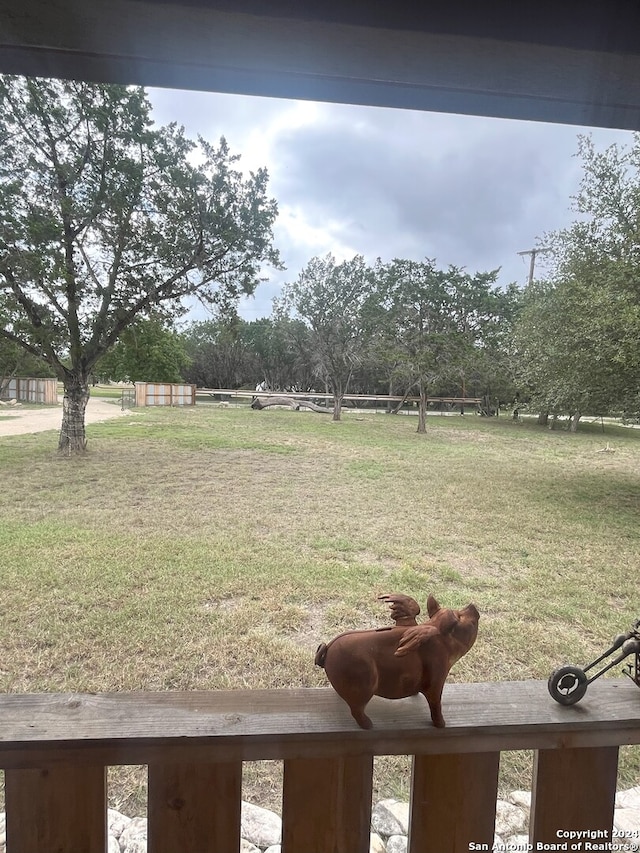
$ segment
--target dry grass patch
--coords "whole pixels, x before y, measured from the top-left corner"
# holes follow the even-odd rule
[[[454,681],[545,678],[559,662],[587,663],[637,616],[637,509],[640,486],[640,434],[620,429],[574,435],[478,418],[429,418],[427,436],[416,436],[414,418],[348,414],[340,424],[306,413],[198,407],[194,410],[141,410],[129,418],[89,427],[90,452],[81,460],[57,458],[51,434],[0,439],[0,604],[5,615],[0,630],[4,653],[0,687],[6,691],[205,689],[324,685],[324,674],[312,665],[316,645],[343,630],[385,623],[387,616],[375,597],[387,591],[404,591],[424,603],[430,591],[451,607],[475,601],[482,614],[479,642],[451,673]],[[376,761],[379,794],[406,794],[406,760],[397,758]],[[247,790],[254,800],[276,803],[279,771],[270,766],[247,770]],[[140,771],[112,772],[112,803],[140,802],[145,792]],[[524,787],[531,756],[514,754],[503,761],[503,786]],[[621,780],[634,784],[640,765],[636,750],[629,750],[622,761]],[[598,453],[608,440],[616,453]]]

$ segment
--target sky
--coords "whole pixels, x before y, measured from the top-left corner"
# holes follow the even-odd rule
[[[148,92],[158,126],[174,121],[184,126],[188,137],[200,135],[212,143],[225,136],[233,154],[241,154],[240,167],[248,171],[265,166],[269,173],[269,194],[278,201],[279,213],[273,234],[286,270],[264,269],[268,280],[240,304],[240,315],[247,321],[269,316],[284,283],[293,282],[311,258],[331,253],[339,262],[361,253],[370,265],[378,258],[435,259],[439,267],[458,266],[471,273],[500,269],[497,284],[527,283],[530,257],[517,254],[539,245],[545,233],[567,226],[577,215],[571,211],[571,197],[578,191],[582,168],[576,155],[578,134],[591,134],[597,148],[632,142],[631,132],[427,112],[171,90],[152,89]],[[199,306],[189,315],[192,320],[208,319]],[[543,254],[536,257],[537,272],[543,272]]]

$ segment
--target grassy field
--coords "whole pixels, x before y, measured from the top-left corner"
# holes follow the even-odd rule
[[[130,392],[134,392],[135,388],[134,384],[128,384],[126,385],[102,385],[90,386],[89,390],[91,397],[94,397],[120,400],[122,396],[123,391]],[[64,394],[64,389],[61,383],[59,383],[59,394]]]
[[[588,663],[638,616],[640,431],[587,425],[576,436],[501,419],[429,417],[427,435],[417,436],[415,417],[348,413],[340,424],[312,413],[211,406],[191,410],[147,409],[88,429],[90,452],[82,459],[58,458],[54,433],[0,438],[0,640],[3,649],[0,688],[5,691],[75,691],[172,690],[325,685],[324,673],[312,665],[316,645],[343,630],[386,623],[387,615],[375,596],[388,591],[408,592],[424,605],[429,591],[450,607],[474,601],[482,613],[479,641],[470,654],[456,665],[449,679],[461,681],[544,679],[559,663]],[[131,815],[143,811],[144,774],[135,768],[112,773],[111,802]],[[267,763],[248,771],[246,797],[267,805],[278,805],[279,767]],[[407,760],[377,759],[377,795],[408,796]],[[501,787],[508,790],[529,785],[532,756],[514,752],[503,760]],[[619,785],[638,785],[640,771],[638,749],[623,749]]]

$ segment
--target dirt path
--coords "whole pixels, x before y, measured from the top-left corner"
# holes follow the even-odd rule
[[[58,407],[28,408],[18,406],[14,407],[4,406],[0,407],[0,436],[5,436],[32,433],[60,429],[62,418],[62,405]],[[121,416],[129,413],[122,411],[120,402],[116,400],[112,401],[98,398],[90,398],[85,415],[85,423],[89,424]]]

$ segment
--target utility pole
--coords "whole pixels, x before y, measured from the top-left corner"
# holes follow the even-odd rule
[[[521,256],[527,255],[531,256],[530,260],[530,264],[528,280],[528,286],[530,287],[532,284],[534,276],[535,262],[536,257],[539,253],[548,251],[551,249],[548,247],[541,247],[516,253]]]

